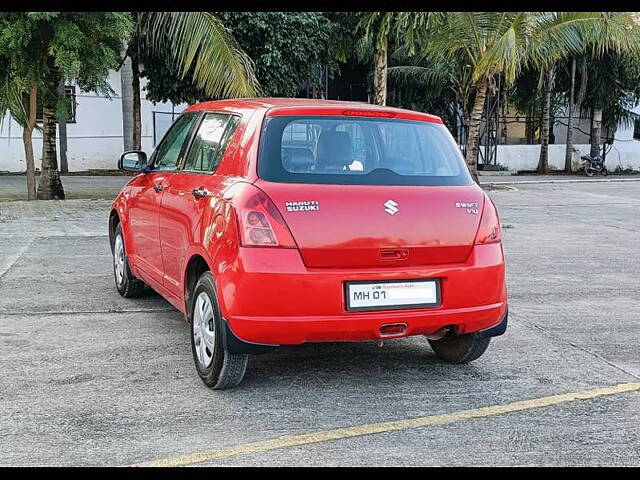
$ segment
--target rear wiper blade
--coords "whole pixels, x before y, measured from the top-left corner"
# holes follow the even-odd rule
[[[378,167],[365,174],[367,175],[371,175],[375,176],[376,175],[385,174],[388,172],[393,174],[394,175],[399,175],[398,173],[391,169],[383,167]]]

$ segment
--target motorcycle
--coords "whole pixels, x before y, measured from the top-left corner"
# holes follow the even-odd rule
[[[596,156],[584,155],[580,157],[583,162],[581,167],[582,167],[583,172],[586,176],[591,177],[596,174],[600,173],[604,176],[608,176],[608,171],[604,160],[600,155]]]

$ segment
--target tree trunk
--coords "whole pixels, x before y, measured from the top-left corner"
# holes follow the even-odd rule
[[[385,39],[384,44],[382,48],[375,47],[374,52],[374,74],[373,79],[374,99],[374,103],[382,106],[386,105],[387,87],[387,39]]]
[[[469,123],[469,114],[460,103],[456,100],[456,111],[455,115],[456,123],[456,140],[461,150],[462,154],[466,157],[466,151],[467,127]]]
[[[591,133],[591,148],[590,153],[591,157],[600,155],[601,126],[602,120],[602,108],[596,108],[593,112],[592,120]]]
[[[548,163],[548,152],[550,125],[550,105],[551,95],[555,74],[555,65],[553,65],[546,70],[543,94],[543,107],[541,127],[540,137],[541,139],[541,145],[539,161],[537,171],[540,174],[545,174],[549,172]]]
[[[133,148],[136,150],[141,150],[141,109],[140,86],[140,75],[138,59],[134,56],[131,60],[132,72],[132,82],[133,104],[132,112],[133,114]]]
[[[508,108],[508,93],[506,85],[503,83],[501,86],[501,123],[500,144],[507,144],[508,132],[507,114]]]
[[[470,112],[468,112],[466,108],[463,107],[463,123],[461,127],[461,131],[460,144],[464,146],[464,153],[466,159],[466,149],[468,138],[468,130],[470,122]]]
[[[568,109],[568,111],[566,145],[565,160],[565,173],[570,174],[572,170],[573,142],[573,113],[574,109],[576,62],[576,58],[573,56],[571,64],[571,80],[570,95]]]
[[[64,199],[65,196],[58,169],[56,142],[56,119],[55,110],[51,105],[43,106],[43,150],[41,171],[38,184],[37,198],[45,200],[56,199]]]
[[[580,112],[579,111],[583,101],[586,94],[586,89],[588,82],[588,63],[586,57],[582,56],[580,72],[581,74],[580,82],[580,86],[575,99],[576,111]]]
[[[64,199],[65,196],[58,169],[56,142],[56,129],[57,125],[55,108],[57,96],[58,81],[59,77],[58,73],[53,65],[49,65],[48,81],[48,90],[49,94],[43,97],[43,142],[41,171],[38,184],[37,198],[45,200],[56,199]]]
[[[28,124],[23,129],[23,142],[26,160],[26,164],[27,196],[28,200],[37,200],[35,166],[32,139],[32,133],[36,123],[37,95],[37,82],[33,81],[31,85],[28,104],[29,106],[29,115]]]
[[[66,113],[60,113],[58,116],[58,129],[60,153],[60,169],[61,173],[68,173],[67,152],[67,134],[66,121],[67,117]],[[64,79],[60,79],[58,87],[58,94],[61,98],[66,99],[65,84]]]
[[[133,150],[133,132],[134,128],[133,123],[133,79],[132,62],[130,57],[127,57],[123,63],[120,70],[121,76],[121,95],[122,113],[123,135],[123,143],[124,151],[128,151]]]
[[[475,182],[479,184],[477,172],[477,163],[479,148],[479,142],[480,126],[487,96],[488,82],[486,79],[482,79],[475,85],[475,98],[470,117],[467,141],[466,154],[466,162],[470,172]]]

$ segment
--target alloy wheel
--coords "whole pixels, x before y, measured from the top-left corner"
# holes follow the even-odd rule
[[[215,349],[215,322],[213,314],[213,308],[211,300],[206,292],[201,292],[194,303],[193,314],[193,324],[192,331],[195,348],[198,360],[200,364],[203,368],[208,368],[212,361]]]
[[[125,271],[125,261],[124,248],[122,239],[122,235],[117,235],[115,240],[114,249],[114,263],[116,279],[118,285],[122,285],[124,277]]]

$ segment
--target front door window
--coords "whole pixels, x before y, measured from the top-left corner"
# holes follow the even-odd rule
[[[185,114],[177,120],[168,132],[157,149],[154,160],[154,170],[165,171],[175,171],[186,141],[188,139],[193,126],[197,119],[198,115],[194,114]]]

